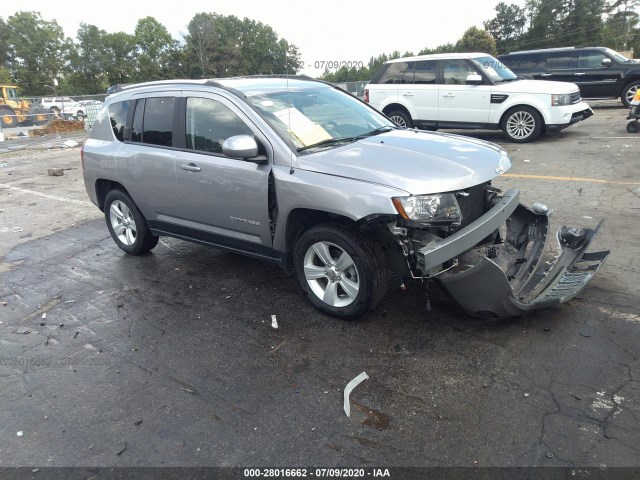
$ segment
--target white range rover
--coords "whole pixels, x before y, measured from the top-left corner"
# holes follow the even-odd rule
[[[582,100],[578,86],[572,83],[521,79],[493,57],[484,53],[455,53],[427,55],[402,58],[388,61],[376,73],[365,89],[365,101],[385,114],[399,126],[410,128],[414,127],[431,130],[451,128],[474,129],[502,129],[509,139],[515,142],[530,142],[545,132],[557,131],[593,115],[591,108]]]

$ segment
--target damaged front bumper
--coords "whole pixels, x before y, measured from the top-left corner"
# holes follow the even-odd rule
[[[468,226],[448,237],[427,243],[414,252],[417,267],[424,277],[431,277],[470,315],[485,318],[504,318],[522,315],[531,310],[560,304],[572,298],[582,290],[596,273],[608,256],[609,251],[586,253],[587,249],[599,229],[602,222],[594,229],[574,229],[562,226],[556,234],[559,245],[559,254],[548,261],[545,257],[549,225],[546,209],[538,208],[539,214],[519,203],[519,191],[509,189],[493,208]],[[444,271],[439,271],[439,266],[457,258],[457,266]],[[492,237],[497,230],[501,234],[495,241],[478,246],[484,240]]]

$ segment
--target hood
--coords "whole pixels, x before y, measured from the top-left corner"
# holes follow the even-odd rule
[[[567,94],[579,91],[578,87],[575,83],[543,80],[520,80],[510,82],[497,84],[492,89],[494,93],[498,91],[508,93],[550,94]]]
[[[357,141],[351,144],[333,148],[299,157],[298,162],[301,169],[374,183],[404,190],[413,195],[439,193],[463,189],[491,180],[511,167],[510,158],[506,151],[494,144],[457,135],[409,130],[394,130],[389,132]]]

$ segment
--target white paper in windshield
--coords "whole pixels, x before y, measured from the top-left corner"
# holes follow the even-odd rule
[[[322,126],[312,121],[296,108],[289,108],[273,112],[273,114],[288,127],[290,134],[295,137],[302,146],[306,146],[315,144],[319,142],[333,138]]]

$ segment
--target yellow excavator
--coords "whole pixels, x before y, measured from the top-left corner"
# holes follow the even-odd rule
[[[4,128],[13,128],[19,126],[42,125],[48,122],[50,115],[42,108],[18,97],[18,87],[11,85],[0,85],[0,125]]]

